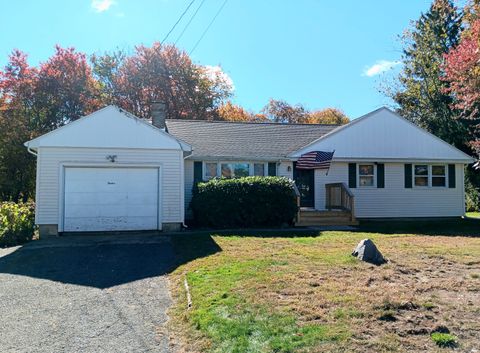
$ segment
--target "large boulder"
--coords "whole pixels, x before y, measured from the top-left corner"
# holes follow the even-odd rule
[[[363,261],[377,265],[383,264],[387,262],[375,245],[372,240],[368,239],[364,239],[358,244],[352,253],[352,255]]]

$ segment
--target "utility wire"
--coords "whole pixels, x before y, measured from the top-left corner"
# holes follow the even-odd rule
[[[222,10],[228,1],[229,0],[225,0],[213,18],[201,36],[192,49],[189,53],[189,55],[191,55],[197,47],[204,37]]]
[[[162,44],[167,40],[169,36],[176,27],[183,17],[187,12],[191,6],[195,1],[196,0],[192,0],[181,15],[173,26],[162,41],[161,40],[161,44]]]
[[[186,25],[174,43],[176,45],[177,43],[182,37],[185,32],[188,28],[191,23],[199,11],[202,6],[205,2],[205,0],[202,0],[202,1],[195,11]]]

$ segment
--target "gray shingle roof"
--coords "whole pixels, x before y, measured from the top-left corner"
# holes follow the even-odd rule
[[[284,158],[290,154],[338,127],[337,125],[299,124],[257,123],[227,122],[191,120],[167,119],[166,124],[169,133],[193,146],[192,158],[200,158],[205,159],[209,158],[242,159],[248,158],[253,159],[261,159]]]

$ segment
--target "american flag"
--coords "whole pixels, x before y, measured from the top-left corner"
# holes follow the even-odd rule
[[[297,162],[296,167],[298,169],[326,169],[328,170],[335,151],[331,152],[317,151],[314,151],[301,155]]]

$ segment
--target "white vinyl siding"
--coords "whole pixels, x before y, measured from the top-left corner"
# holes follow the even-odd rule
[[[63,197],[61,193],[61,181],[62,165],[72,164],[86,166],[93,166],[108,163],[106,155],[117,155],[115,165],[125,167],[129,165],[161,165],[160,183],[161,197],[161,223],[173,223],[182,222],[184,205],[183,192],[183,161],[182,151],[176,150],[134,149],[104,148],[77,148],[41,147],[38,152],[37,209],[36,224],[59,224],[59,219],[62,217],[60,203]]]
[[[456,188],[429,187],[425,188],[405,188],[404,181],[404,163],[385,163],[385,188],[350,188],[355,196],[355,206],[356,216],[360,218],[417,217],[451,217],[464,215],[464,198],[463,194],[464,186],[464,164],[456,164]],[[343,182],[348,185],[348,163],[338,162],[333,162],[327,176],[325,171],[315,170],[315,208],[321,210],[325,209],[325,183]]]
[[[277,175],[283,177],[290,178],[288,179],[293,179],[293,162],[282,161],[278,166],[277,164]]]

